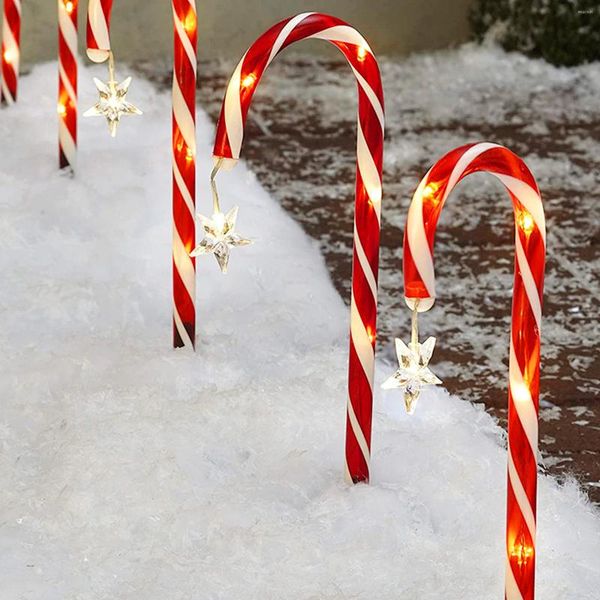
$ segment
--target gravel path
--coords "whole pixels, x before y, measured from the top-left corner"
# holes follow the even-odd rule
[[[545,203],[548,231],[548,256],[544,311],[541,420],[540,436],[544,467],[554,474],[577,477],[594,502],[600,502],[600,380],[598,299],[600,295],[599,262],[600,140],[600,63],[576,69],[560,69],[498,50],[466,46],[454,51],[413,57],[401,62],[382,60],[387,119],[380,285],[379,353],[392,359],[391,339],[395,336],[409,337],[410,315],[402,299],[401,276],[402,234],[409,201],[419,180],[432,163],[452,148],[470,141],[487,140],[503,144],[524,157],[537,177]],[[272,66],[257,92],[248,125],[244,156],[259,179],[319,244],[338,291],[349,300],[355,157],[355,90],[350,72],[343,62],[285,55]],[[483,403],[504,424],[506,415],[507,357],[514,249],[511,204],[503,189],[491,177],[479,174],[468,179],[446,204],[437,239],[438,302],[420,321],[423,336],[434,335],[439,339],[432,365],[447,388],[466,400]],[[200,103],[216,120],[225,86],[234,63],[201,63]],[[142,69],[163,86],[170,85],[170,76],[155,65]]]

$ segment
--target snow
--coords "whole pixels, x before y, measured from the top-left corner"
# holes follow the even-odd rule
[[[79,165],[75,179],[56,172],[55,65],[42,65],[21,81],[20,104],[0,114],[0,272],[1,411],[0,418],[0,585],[3,600],[162,600],[263,598],[268,599],[489,599],[502,597],[506,459],[502,431],[482,408],[462,401],[439,388],[425,393],[413,418],[405,415],[398,394],[376,395],[373,434],[372,485],[347,486],[342,480],[348,313],[329,280],[319,249],[261,188],[244,164],[219,178],[223,208],[240,204],[239,232],[256,240],[255,246],[233,250],[229,276],[221,276],[212,256],[198,262],[199,341],[196,353],[170,349],[170,108],[168,95],[137,79],[130,89],[130,99],[145,111],[144,117],[124,118],[117,140],[110,139],[101,120],[81,121]],[[596,599],[600,575],[600,520],[575,483],[540,476],[537,591],[543,599]],[[199,209],[208,210],[211,124],[199,109]],[[91,75],[102,71],[91,69],[81,72],[81,107],[94,103]],[[377,363],[378,383],[393,370],[393,365]]]

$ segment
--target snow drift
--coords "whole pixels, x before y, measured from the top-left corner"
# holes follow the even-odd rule
[[[0,374],[0,587],[5,600],[321,599],[498,599],[503,593],[506,456],[502,431],[483,410],[441,390],[425,393],[413,418],[404,415],[400,395],[376,396],[371,485],[347,486],[342,479],[346,391],[348,311],[334,290],[316,248],[255,181],[242,164],[219,180],[224,209],[240,204],[239,231],[258,241],[251,247],[233,251],[229,275],[223,278],[210,257],[198,261],[199,341],[196,354],[170,349],[170,98],[135,80],[129,96],[146,112],[144,118],[123,120],[117,140],[110,139],[101,120],[81,122],[78,175],[73,179],[56,171],[55,65],[45,65],[22,79],[20,104],[0,113],[0,273]],[[543,600],[597,599],[600,580],[600,519],[574,483],[562,485],[542,475],[539,490],[537,591]],[[199,111],[199,210],[208,210],[211,125]],[[83,71],[81,107],[94,103],[90,72]],[[395,367],[378,364],[379,381]]]

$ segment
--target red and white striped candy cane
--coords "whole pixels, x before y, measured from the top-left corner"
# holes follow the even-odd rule
[[[90,60],[97,63],[104,63],[109,57],[111,48],[110,41],[110,19],[113,0],[89,0],[87,18],[87,55]]]
[[[173,202],[173,342],[175,347],[195,347],[195,258],[188,256],[195,246],[195,177],[196,137],[195,112],[197,64],[197,18],[195,0],[173,0],[172,5],[174,24],[174,57],[172,99]]]
[[[78,31],[77,27],[78,0],[58,0],[59,44],[59,80],[58,103],[59,127],[59,168],[74,168],[76,160],[77,144],[77,80],[78,76],[77,65]]]
[[[530,600],[534,598],[538,431],[539,380],[540,372],[540,333],[542,309],[542,294],[545,265],[545,216],[539,190],[531,172],[520,158],[504,147],[489,143],[478,143],[460,147],[447,154],[432,167],[418,187],[410,206],[404,240],[404,282],[406,302],[412,309],[417,298],[419,312],[430,309],[435,299],[435,284],[433,249],[437,223],[446,199],[458,182],[471,173],[485,170],[504,184],[512,199],[515,219],[515,238],[516,250],[509,365],[508,470],[507,524],[506,533],[507,562],[505,596],[506,600]]]
[[[383,92],[378,64],[369,45],[360,33],[339,18],[317,13],[304,13],[278,23],[256,40],[239,63],[229,83],[218,124],[214,152],[215,157],[238,160],[240,154],[246,118],[254,92],[265,70],[278,53],[293,43],[305,39],[324,39],[336,46],[345,56],[357,80],[358,95],[357,164],[352,291],[349,372],[349,397],[347,409],[346,456],[346,474],[353,482],[368,481],[372,414],[372,394],[376,332],[378,262],[379,256],[380,213],[382,192],[382,163],[384,128]]]
[[[4,0],[2,36],[1,76],[0,93],[0,102],[3,104],[10,104],[16,101],[17,97],[20,55],[21,6],[21,0]]]

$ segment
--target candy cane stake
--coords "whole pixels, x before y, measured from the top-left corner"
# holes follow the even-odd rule
[[[59,135],[59,168],[64,169],[71,169],[75,167],[77,148],[77,63],[78,33],[77,26],[78,0],[58,0],[59,44],[59,78],[58,101]]]
[[[18,79],[19,73],[20,51],[21,9],[21,0],[4,0],[3,20],[2,31],[2,46],[0,84],[0,104],[11,104],[15,102],[17,98]]]
[[[540,365],[540,336],[542,305],[542,293],[545,265],[545,218],[540,194],[534,177],[521,159],[504,147],[488,143],[480,143],[461,147],[450,152],[435,164],[420,183],[410,205],[404,240],[404,287],[407,306],[420,312],[430,309],[435,299],[435,281],[433,255],[434,238],[439,217],[447,198],[458,182],[471,173],[481,171],[490,173],[503,183],[512,198],[515,220],[515,235],[516,251],[509,364],[508,467],[508,485],[506,543],[507,560],[505,594],[506,600],[530,600],[534,599],[539,387]]]
[[[197,18],[195,0],[172,0],[174,30],[174,58],[172,96],[173,208],[173,243],[172,250],[173,272],[173,347],[188,347],[193,349],[195,345],[195,259],[189,255],[195,246],[195,179],[196,133],[195,116],[197,57]]]
[[[345,56],[357,80],[358,96],[357,162],[350,342],[349,371],[349,396],[347,409],[346,458],[346,476],[354,482],[368,481],[372,414],[372,394],[376,332],[377,294],[381,197],[382,193],[382,162],[384,127],[383,93],[378,65],[371,49],[360,33],[340,19],[319,13],[304,13],[278,23],[257,39],[240,61],[229,83],[218,124],[214,152],[216,160],[236,161],[240,155],[246,118],[254,92],[265,70],[279,52],[293,43],[305,39],[324,39],[336,46]]]

